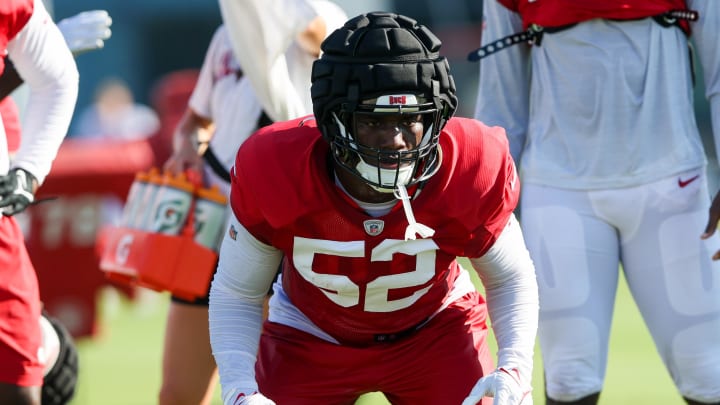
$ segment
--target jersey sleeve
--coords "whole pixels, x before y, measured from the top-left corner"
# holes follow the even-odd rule
[[[460,217],[464,223],[468,224],[469,239],[463,252],[459,252],[458,256],[473,257],[480,257],[490,249],[505,228],[519,200],[520,185],[513,160],[509,152],[507,137],[502,127],[489,127],[475,120],[454,118],[450,122],[448,130],[458,134],[454,153],[459,157],[451,181],[452,191],[457,197],[446,203],[448,210],[461,212]]]
[[[483,254],[488,250],[497,239],[507,224],[514,210],[517,206],[520,186],[513,159],[507,151],[502,156],[502,161],[496,173],[495,181],[488,195],[488,199],[482,205],[488,214],[487,218],[480,231],[488,234],[491,243],[483,247],[482,251],[477,253]]]
[[[279,210],[278,205],[284,203],[277,198],[285,191],[283,179],[287,177],[280,173],[280,164],[275,153],[273,139],[276,135],[280,123],[262,128],[248,138],[240,147],[237,153],[235,163],[230,173],[231,177],[230,206],[238,221],[247,229],[250,234],[264,244],[272,245],[273,228],[270,224],[271,220],[265,213]]]
[[[316,207],[327,203],[327,190],[321,190],[328,186],[325,157],[328,150],[327,144],[321,137],[319,130],[312,123],[304,123],[303,118],[273,124],[262,128],[249,137],[239,148],[231,175],[230,206],[238,220],[256,239],[268,245],[274,245],[280,232]]]
[[[252,170],[252,165],[248,164],[254,160],[250,157],[244,158],[242,151],[252,149],[253,141],[252,135],[240,148],[236,160],[236,162],[230,173],[231,179],[230,206],[235,216],[242,225],[247,229],[249,233],[262,242],[269,245],[272,238],[272,229],[264,217],[257,195],[251,191],[253,188],[251,180],[255,174]]]

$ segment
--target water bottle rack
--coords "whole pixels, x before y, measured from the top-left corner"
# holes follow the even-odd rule
[[[174,295],[184,299],[191,300],[205,296],[216,267],[217,253],[195,242],[190,235],[173,236],[121,227],[108,227],[103,232],[100,268],[109,279],[124,285],[145,287],[157,291],[168,291]]]

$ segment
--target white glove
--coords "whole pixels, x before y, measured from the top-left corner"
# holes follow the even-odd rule
[[[58,22],[57,25],[65,39],[68,46],[75,56],[88,51],[104,48],[104,40],[110,38],[111,34],[110,27],[113,21],[106,10],[92,10],[79,13],[73,16],[64,19]]]
[[[276,405],[276,403],[263,395],[256,392],[252,394],[248,395],[242,394],[235,399],[234,405]]]
[[[519,374],[516,369],[508,370],[500,368],[490,374],[480,379],[463,402],[462,405],[474,405],[480,402],[483,397],[494,397],[493,405],[507,405],[532,404],[532,402],[522,401],[527,397],[531,398],[528,391],[524,391],[519,380]]]

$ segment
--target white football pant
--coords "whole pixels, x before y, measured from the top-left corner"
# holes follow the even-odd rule
[[[720,262],[711,262],[711,255],[720,248],[720,236],[704,241],[700,239],[707,221],[710,202],[704,169],[697,169],[642,186],[618,189],[585,191],[569,190],[531,184],[523,184],[520,220],[528,248],[535,263],[540,294],[540,318],[539,337],[546,377],[547,394],[555,400],[570,401],[601,391],[606,370],[610,326],[621,263],[630,290],[661,356],[681,395],[704,402],[720,402]]]

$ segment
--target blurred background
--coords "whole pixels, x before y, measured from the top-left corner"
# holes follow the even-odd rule
[[[152,104],[152,90],[164,75],[181,69],[199,69],[214,30],[222,22],[217,1],[197,0],[185,0],[181,1],[163,0],[144,1],[136,0],[51,0],[56,20],[87,10],[101,8],[107,10],[113,18],[112,37],[101,52],[92,52],[77,59],[81,77],[78,112],[91,103],[97,87],[108,77],[118,77],[125,80],[138,102]],[[482,7],[479,0],[448,0],[440,2],[429,0],[338,0],[338,4],[351,16],[374,10],[395,11],[411,16],[431,27],[444,40],[444,51],[448,57],[456,58],[462,61],[474,45],[479,43],[479,31]],[[457,63],[452,68],[464,79],[472,80],[476,65]],[[463,81],[466,85],[461,87],[467,97],[473,97],[471,83]],[[469,109],[472,104],[469,100],[464,106]]]
[[[74,405],[105,404],[154,404],[159,387],[162,339],[168,300],[166,294],[118,284],[107,279],[98,266],[104,226],[116,222],[136,173],[162,164],[170,153],[170,136],[185,107],[213,33],[222,20],[217,2],[204,0],[44,0],[57,21],[85,10],[106,9],[113,19],[112,36],[103,49],[76,57],[80,75],[80,93],[69,135],[39,196],[55,198],[52,203],[35,205],[22,217],[29,249],[38,272],[44,307],[67,326],[80,345],[81,376]],[[350,16],[378,10],[399,12],[421,21],[443,40],[443,52],[449,59],[458,89],[460,105],[457,115],[473,116],[478,73],[477,65],[466,61],[466,55],[480,44],[482,0],[335,0]],[[625,403],[633,392],[654,393],[658,399],[644,403],[674,404],[676,395],[625,289],[621,286],[613,344],[611,359],[608,372],[608,385],[628,383],[633,375],[646,375],[645,389],[635,383],[630,390],[604,393],[603,403]],[[711,192],[718,190],[717,162],[711,135],[709,112],[702,92],[696,92],[698,120],[710,158]],[[535,376],[535,399],[540,403],[542,376],[538,361]],[[22,111],[25,89],[21,88],[13,94]],[[112,121],[97,118],[118,111]],[[384,403],[370,395],[367,403]],[[698,71],[699,87],[703,76]]]

